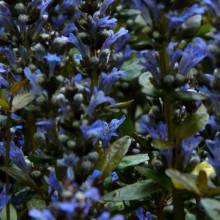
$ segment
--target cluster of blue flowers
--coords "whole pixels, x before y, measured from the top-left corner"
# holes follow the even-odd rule
[[[220,218],[211,208],[211,203],[219,212],[220,162],[219,138],[220,120],[219,108],[220,82],[219,66],[220,40],[219,34],[220,4],[218,0],[185,1],[139,0],[124,1],[106,0],[18,0],[0,1],[0,142],[1,171],[0,186],[2,190],[0,196],[0,219],[14,220],[19,219],[55,220],[89,219],[93,220],[154,219],[191,219]]]

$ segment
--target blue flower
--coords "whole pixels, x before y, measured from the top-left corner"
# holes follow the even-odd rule
[[[124,76],[125,76],[125,72],[121,70],[118,71],[117,68],[113,68],[111,71],[111,72],[106,73],[102,72],[99,78],[98,85],[98,89],[102,90],[106,94],[108,94],[109,93],[112,86],[115,81],[116,80],[121,77]]]
[[[124,28],[120,28],[120,29],[117,33],[113,34],[115,33],[111,30],[109,30],[109,32],[110,36],[107,38],[103,44],[103,49],[107,49],[110,48],[111,45],[117,41],[117,39],[124,35],[128,33],[128,32],[129,31]]]
[[[62,189],[62,185],[61,182],[58,181],[54,172],[50,172],[49,177],[46,177],[45,175],[45,180],[50,186],[52,188],[55,190],[59,191],[59,193]]]
[[[58,14],[60,15],[58,17],[52,16],[51,18],[53,25],[55,28],[59,28],[67,19],[67,16],[62,14]]]
[[[153,76],[155,78],[160,78],[161,76],[160,71],[159,73],[159,68],[157,67],[159,67],[158,63],[154,54],[154,51],[149,51],[141,53],[141,58],[142,56],[145,60],[145,62],[141,61],[140,60],[140,64],[144,66],[145,67],[145,71],[149,71]]]
[[[191,137],[184,139],[181,144],[182,148],[181,146],[181,162],[184,169],[187,165],[187,163],[188,163],[191,156],[193,150],[197,148],[199,144],[202,140],[202,137],[200,136],[191,136]]]
[[[2,77],[0,75],[0,89],[2,85],[3,86],[7,88],[9,84],[7,80],[6,80]]]
[[[180,27],[185,21],[191,17],[196,14],[204,14],[205,12],[205,8],[198,5],[199,4],[195,4],[183,12],[181,16],[177,16],[177,12],[170,11],[166,16],[168,19],[168,24],[169,30],[175,29]]]
[[[28,171],[29,173],[29,169],[25,161],[25,158],[22,150],[15,145],[14,141],[11,141],[10,144],[10,158],[11,162],[15,164],[18,168],[27,173]],[[6,151],[5,146],[3,142],[0,142],[0,152],[4,158],[5,156],[6,158]]]
[[[206,7],[207,5],[207,7],[211,13],[215,16],[220,16],[220,4],[219,0],[205,0],[201,1],[203,2]]]
[[[7,70],[4,64],[2,63],[0,63],[0,72],[1,74],[5,74],[7,71]]]
[[[89,104],[87,108],[86,109],[86,115],[88,115],[92,114],[95,108],[99,105],[107,102],[111,104],[112,105],[116,104],[115,103],[114,99],[108,96],[105,96],[104,92],[100,90],[99,90],[95,87],[94,86],[94,91],[92,96],[91,96]]]
[[[81,125],[80,128],[83,134],[84,138],[88,139],[92,139],[93,143],[93,145],[99,140],[102,135],[103,125],[103,121],[99,120],[95,121],[92,125],[88,126],[87,126],[84,124]]]
[[[14,53],[12,49],[11,50],[11,46],[7,47],[0,47],[0,52],[3,53],[4,56],[10,65],[12,65],[13,68],[15,68],[15,65],[17,61],[17,58]]]
[[[208,149],[210,153],[208,155],[208,159],[209,163],[213,166],[216,172],[216,176],[218,176],[219,178],[220,172],[220,146],[219,148],[220,144],[220,141],[218,137],[215,137],[214,141],[210,140],[207,140],[206,142]]]
[[[106,11],[110,4],[111,4],[115,1],[113,0],[104,0],[99,11],[100,16],[101,15],[105,14]]]
[[[102,175],[102,171],[101,171],[97,169],[95,169],[91,175],[87,178],[87,180],[90,184],[91,186],[93,184],[94,180],[98,177]]]
[[[144,211],[144,210],[141,206],[136,212],[136,215],[139,220],[152,220],[153,218],[150,212],[148,210],[145,214]]]
[[[57,161],[58,165],[60,165],[66,167],[67,167],[67,178],[72,179],[70,180],[74,179],[74,174],[73,167],[77,162],[79,159],[80,158],[76,157],[73,153],[69,155],[65,154],[64,153],[64,158],[62,159],[58,159]]]
[[[143,16],[146,23],[147,24],[152,24],[152,21],[150,17],[149,11],[145,4],[144,4],[142,0],[134,0],[135,8],[141,12]]]
[[[90,16],[88,17],[91,22],[93,29],[94,30],[95,30],[100,27],[105,28],[116,28],[117,24],[117,20],[114,18],[110,18],[110,16],[107,16],[103,18],[99,18],[98,14],[96,13],[92,16],[94,17]]]
[[[35,218],[38,220],[55,220],[55,218],[54,218],[49,210],[45,209],[41,211],[37,209],[34,209],[30,210],[28,214],[29,214],[30,217]]]
[[[105,211],[96,219],[99,220],[124,220],[124,217],[123,216],[118,214],[119,215],[116,215],[112,218],[110,218],[110,213],[106,211]]]
[[[100,195],[98,189],[94,187],[93,187],[88,190],[84,192],[84,194],[85,198],[90,199],[94,201],[99,201],[100,197]]]
[[[4,207],[8,202],[11,198],[11,195],[7,195],[6,190],[6,186],[4,185],[3,189],[0,195],[0,213]]]
[[[76,208],[80,206],[80,203],[79,202],[75,200],[75,198],[70,201],[57,202],[55,203],[57,207],[58,207],[63,211],[68,213],[72,213],[74,212]]]
[[[36,74],[32,74],[32,73],[29,67],[25,67],[24,69],[24,73],[26,77],[30,82],[32,86],[33,92],[37,95],[42,95],[42,90],[37,80],[37,76]]]
[[[113,182],[119,179],[119,178],[118,174],[114,171],[113,173],[112,171],[111,178],[111,182]]]
[[[206,57],[208,52],[206,43],[200,38],[195,38],[193,44],[191,43],[188,44],[183,52],[182,58],[181,58],[178,69],[178,73],[185,75],[188,74],[191,69],[195,66],[202,60]],[[194,45],[195,44],[197,45]]]
[[[55,54],[53,54],[47,53],[47,55],[43,57],[47,60],[49,67],[49,76],[52,77],[54,73],[55,67],[58,61],[59,63],[61,60],[62,59]]]
[[[89,139],[90,137],[93,141],[93,145],[94,144],[100,139],[101,139],[103,148],[106,148],[112,136],[117,136],[116,132],[115,132],[120,125],[121,124],[123,123],[126,117],[124,116],[122,116],[122,118],[118,120],[117,119],[113,119],[109,124],[100,120],[95,121],[91,126],[81,125],[80,128],[83,134],[84,138]]]
[[[72,33],[70,33],[69,36],[68,41],[69,39],[69,42],[73,44],[78,48],[80,52],[83,57],[88,57],[88,53],[87,50],[88,50],[86,46],[82,43],[83,42]]]
[[[145,121],[141,122],[141,127],[144,132],[146,132],[151,135],[152,138],[155,139],[167,140],[167,127],[165,123],[161,121],[161,122],[158,123],[158,125],[153,125],[147,117],[147,121],[146,118],[143,117],[140,119]]]
[[[74,31],[76,27],[75,24],[71,23],[69,24],[65,24],[65,27],[62,32],[62,35],[67,36],[72,32]]]
[[[104,127],[102,133],[103,131],[101,138],[103,148],[106,148],[108,145],[112,136],[117,136],[117,133],[115,132],[120,125],[124,122],[126,118],[124,114],[121,119],[117,120],[119,119],[113,119],[109,124],[105,122],[104,123]]]

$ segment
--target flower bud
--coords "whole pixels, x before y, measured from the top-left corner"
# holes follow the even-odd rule
[[[25,7],[23,3],[17,3],[14,7],[14,9],[17,15],[18,14],[19,15],[20,14],[24,14],[25,12]]]
[[[163,80],[163,87],[169,89],[169,90],[173,88],[173,86],[175,79],[173,75],[168,74],[168,75],[165,76]]]
[[[82,103],[84,98],[82,93],[77,93],[76,95],[75,93],[73,100],[74,100],[74,104],[78,105]]]
[[[98,152],[94,151],[95,152],[90,152],[87,156],[89,161],[93,162],[97,161],[99,156]]]

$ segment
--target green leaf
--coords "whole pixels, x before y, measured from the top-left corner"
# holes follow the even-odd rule
[[[196,181],[196,177],[191,174],[182,173],[176,170],[172,169],[171,169],[166,170],[167,177],[168,175],[171,179],[175,188],[190,191],[188,192],[192,192],[198,195],[200,195],[200,192],[197,186]]]
[[[140,146],[149,150],[153,150],[152,149],[150,145],[149,141],[146,136],[141,135],[137,133],[134,133],[132,137],[134,138],[136,142],[140,144]]]
[[[117,140],[111,145],[106,149],[106,151],[101,154],[100,153],[100,157],[97,163],[97,169],[101,170],[103,173],[102,177],[106,177],[112,173],[112,172],[118,165],[121,160],[127,152],[131,143],[131,138],[127,136],[126,136]]]
[[[220,187],[215,187],[217,188],[208,189],[208,190],[205,195],[205,196],[210,197],[216,196],[220,195]]]
[[[109,201],[116,202],[123,201],[138,200],[143,199],[149,197],[154,193],[160,191],[160,190],[159,186],[155,185],[155,183],[150,180],[144,180],[146,181],[139,182],[129,185],[113,191],[103,196],[102,199],[104,201]]]
[[[122,66],[121,69],[125,71],[126,75],[127,76],[123,77],[123,80],[130,81],[134,80],[134,79],[139,77],[143,68],[144,67],[139,64],[139,62],[144,59],[134,59],[126,61],[125,61]]]
[[[176,91],[175,94],[174,99],[175,97],[175,100],[193,101],[199,101],[204,100],[208,98],[208,95],[204,93],[200,92],[201,93],[197,93],[186,91]]]
[[[136,154],[138,155],[133,155],[124,157],[119,164],[117,168],[119,170],[125,169],[125,168],[139,164],[148,160],[149,160],[149,158],[148,154]]]
[[[3,115],[0,115],[0,125],[6,125],[7,120],[7,116]]]
[[[41,192],[40,191],[37,185],[27,174],[20,170],[14,168],[8,167],[2,167],[1,169],[6,173],[12,177],[13,178],[20,183],[25,186],[28,186],[33,189],[37,191],[37,192]]]
[[[171,149],[175,146],[174,145],[172,142],[160,140],[158,139],[154,139],[151,144],[152,146],[153,147],[157,149],[162,149],[166,150]]]
[[[7,101],[5,99],[1,98],[0,99],[0,108],[1,106],[4,110],[8,111],[9,109],[9,105]]]
[[[13,85],[10,92],[12,96],[16,95],[16,94],[19,90],[23,88],[23,86],[27,83],[27,79],[23,79],[25,80],[21,80],[20,82],[17,82],[14,84]]]
[[[203,198],[205,199],[201,199],[201,203],[205,210],[205,211],[209,217],[213,220],[219,220],[220,216],[220,201],[208,198]]]
[[[29,104],[33,101],[35,97],[34,95],[30,93],[25,93],[27,94],[20,94],[16,95],[13,99],[12,106],[12,110],[10,111],[14,112],[25,107],[25,106]]]
[[[197,132],[201,130],[207,123],[209,119],[209,115],[206,110],[206,109],[203,105],[201,106],[200,106],[196,113],[194,113],[187,117],[183,122],[183,123],[178,126],[176,126],[175,132],[175,136],[178,141],[180,141],[195,134]]]
[[[154,181],[160,185],[164,188],[170,191],[171,191],[172,187],[172,184],[169,178],[166,176],[160,173],[159,173],[152,169],[144,167],[138,166],[134,168],[142,175]]]
[[[214,27],[210,24],[212,23],[207,23],[203,25],[200,27],[199,33],[198,31],[197,36],[204,37],[209,31],[210,33],[210,30]]]
[[[188,212],[186,215],[185,220],[199,220],[195,217],[197,216],[193,214]]]
[[[18,219],[17,216],[17,212],[15,208],[12,204],[9,204],[10,208],[10,219],[13,220],[17,220]],[[0,220],[6,220],[7,218],[6,211],[6,207],[5,205],[3,209],[0,213]]]
[[[132,103],[133,101],[134,103],[134,99],[131,100],[119,103],[117,103],[114,105],[110,105],[104,108],[107,108],[105,109],[114,108],[125,108],[131,105]]]
[[[139,78],[139,83],[142,87],[143,86],[142,92],[148,95],[153,97],[157,97],[161,95],[161,90],[156,89],[153,85],[150,80],[151,77],[152,79],[152,74],[149,72],[144,72],[146,73],[142,73],[142,74]]]

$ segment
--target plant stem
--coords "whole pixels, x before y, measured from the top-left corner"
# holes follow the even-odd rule
[[[6,138],[6,153],[5,166],[8,167],[10,166],[10,150],[11,134],[11,130],[10,132],[11,126],[11,110],[12,106],[13,96],[11,96],[9,102],[9,110],[7,114],[7,121]],[[10,187],[9,176],[6,172],[6,192],[8,196],[10,193]],[[11,204],[7,203],[6,208],[6,216],[7,220],[10,220],[10,205]]]
[[[173,145],[172,164],[172,168],[174,169],[178,169],[178,152],[177,145],[175,142],[175,132],[174,134],[175,128],[175,124],[173,123],[174,111],[174,104],[170,98],[172,93],[165,91],[163,98],[164,108],[164,115],[167,127],[167,131],[168,141],[172,142],[174,146]],[[173,214],[173,219],[183,220],[185,219],[184,214],[184,210],[183,199],[182,195],[179,194],[175,188],[174,186],[173,188],[173,203],[174,207]],[[163,41],[161,49],[159,50],[160,60],[160,69],[162,77],[164,77],[168,74],[170,74],[169,71],[169,57],[167,51],[167,43]]]

